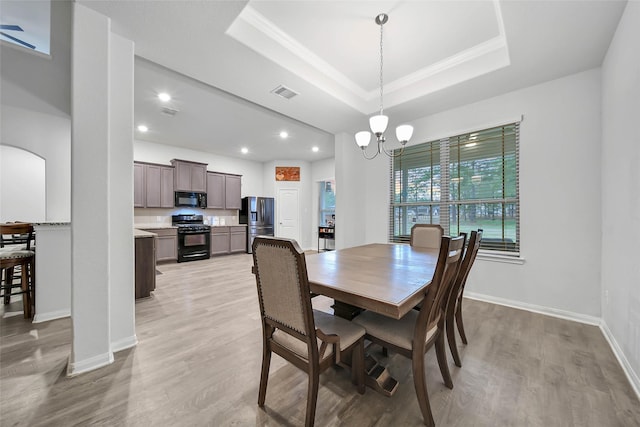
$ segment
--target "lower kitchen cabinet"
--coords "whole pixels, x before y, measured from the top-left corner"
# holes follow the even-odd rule
[[[245,252],[246,250],[246,226],[215,226],[211,228],[211,255],[223,255],[232,253]]]
[[[231,226],[230,229],[230,253],[246,252],[246,248],[247,240],[246,236],[247,230],[247,226]]]
[[[210,245],[211,249],[211,255],[220,255],[229,253],[229,227],[221,226],[217,226],[215,227],[211,227]]]
[[[152,236],[135,237],[135,299],[140,298],[149,297],[151,291],[155,290],[156,284],[156,268],[155,247],[156,237]]]
[[[156,247],[156,261],[177,261],[177,249],[178,241],[176,228],[146,229],[143,230],[157,234]]]

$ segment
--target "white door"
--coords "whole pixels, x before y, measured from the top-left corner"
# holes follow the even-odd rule
[[[300,245],[299,220],[299,204],[298,189],[280,189],[278,192],[278,199],[277,203],[278,219],[277,236],[280,237],[295,239]]]

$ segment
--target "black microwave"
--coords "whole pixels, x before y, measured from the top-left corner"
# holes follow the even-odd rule
[[[175,207],[188,207],[203,208],[207,208],[207,193],[189,192],[175,192]]]

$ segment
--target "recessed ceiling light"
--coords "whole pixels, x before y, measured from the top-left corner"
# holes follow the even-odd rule
[[[171,96],[167,93],[163,92],[158,94],[158,98],[163,102],[167,102],[171,100]]]
[[[312,150],[313,152],[317,152],[319,151],[319,147],[315,146],[313,148],[312,146]]]
[[[247,149],[249,148],[244,147],[240,149],[242,150],[240,151],[244,154],[247,154],[249,150]]]
[[[140,125],[137,127],[138,131],[143,132],[143,133],[148,131],[149,130],[147,126],[143,125]]]
[[[289,135],[288,136],[288,132],[284,131],[281,131],[280,134],[279,134],[282,139],[286,139]]]

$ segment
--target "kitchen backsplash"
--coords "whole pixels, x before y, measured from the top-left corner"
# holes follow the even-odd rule
[[[214,225],[226,226],[239,224],[239,220],[238,211],[233,210],[200,209],[178,208],[169,209],[155,208],[136,208],[134,211],[134,224],[146,224],[171,225],[171,216],[179,214],[198,214],[203,216],[205,224]]]

